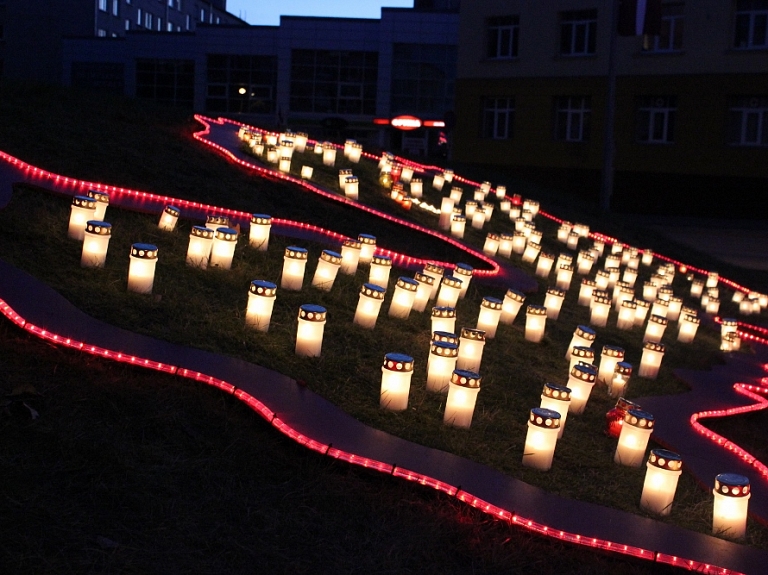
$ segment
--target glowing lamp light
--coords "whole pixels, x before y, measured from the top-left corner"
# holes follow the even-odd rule
[[[284,262],[281,279],[281,283],[280,287],[287,290],[297,291],[301,291],[308,257],[308,251],[304,248],[293,246],[288,246],[285,251],[284,256]]]
[[[618,314],[617,323],[617,328],[621,330],[629,330],[634,327],[637,308],[637,302],[633,300],[623,300]]]
[[[654,380],[657,378],[660,366],[666,349],[664,344],[650,341],[643,342],[643,351],[638,372],[638,377]]]
[[[267,162],[273,164],[279,162],[279,154],[278,150],[275,146],[269,145],[266,148],[266,154]]]
[[[453,186],[450,191],[449,196],[450,199],[453,200],[455,206],[458,206],[460,204],[463,194],[463,189],[457,186]]]
[[[294,143],[294,150],[300,153],[304,153],[307,145],[308,139],[308,134],[301,132],[295,134]]]
[[[515,225],[515,231],[525,232],[526,230],[526,221],[523,217],[519,216],[514,219]],[[528,237],[529,231],[527,234],[526,232],[526,237]]]
[[[502,323],[508,325],[512,324],[517,316],[525,300],[525,294],[510,288],[507,291],[503,300],[500,321]]]
[[[353,163],[359,163],[361,156],[362,156],[363,148],[362,144],[358,143],[354,143],[350,148],[348,156],[349,161]]]
[[[278,171],[285,173],[289,173],[291,168],[291,157],[284,156],[279,158],[278,167]]]
[[[708,272],[706,280],[705,287],[709,288],[713,288],[717,287],[719,280],[719,276],[718,272]]]
[[[177,207],[170,205],[164,207],[164,209],[160,217],[158,224],[158,228],[164,231],[173,231],[178,221],[180,215],[180,211]]]
[[[571,389],[571,401],[569,405],[569,412],[576,414],[582,414],[587,403],[596,380],[597,373],[596,369],[592,366],[584,364],[577,364],[572,367],[569,373],[569,377],[567,387]]]
[[[574,269],[572,265],[566,264],[561,264],[558,269],[556,279],[556,285],[559,289],[567,291],[570,287]]]
[[[453,182],[454,176],[454,170],[448,169],[447,169],[443,171],[443,176],[445,181],[449,183]]]
[[[704,281],[700,279],[694,279],[691,284],[690,293],[691,297],[701,298],[704,286]]]
[[[625,395],[628,384],[631,377],[633,366],[629,363],[621,361],[616,364],[613,376],[608,385],[608,394],[612,397],[620,397]]]
[[[555,259],[553,254],[542,251],[540,251],[538,256],[536,269],[534,274],[538,277],[547,278],[551,271]]]
[[[543,236],[542,232],[536,229],[534,224],[528,221],[524,226],[523,230],[527,237],[529,242],[533,242],[541,245],[541,240]]]
[[[705,310],[708,314],[717,315],[719,311],[720,304],[720,300],[714,297],[710,297],[707,303]]]
[[[263,280],[253,280],[250,285],[245,320],[246,326],[264,332],[268,332],[275,300],[277,287],[274,283]]]
[[[88,221],[95,219],[96,203],[95,199],[84,196],[75,196],[72,201],[69,221],[68,226],[68,237],[75,240],[83,241],[85,228]]]
[[[752,314],[753,307],[752,302],[753,300],[747,298],[743,298],[739,304],[739,313],[743,315],[748,315]]]
[[[479,374],[471,371],[456,369],[451,375],[443,420],[444,424],[455,427],[468,429],[471,425],[474,410],[482,379]]]
[[[382,371],[380,398],[380,408],[394,411],[404,411],[407,407],[409,394],[414,365],[414,359],[408,355],[397,353],[389,353],[385,355]]]
[[[227,270],[231,269],[231,266],[235,250],[237,244],[238,234],[237,230],[233,228],[219,227],[214,233],[209,263],[212,267],[216,267]]]
[[[540,342],[544,335],[547,317],[547,308],[543,306],[533,305],[528,305],[526,311],[525,340],[536,343]]]
[[[385,296],[386,290],[378,285],[365,283],[361,288],[355,314],[353,321],[354,324],[366,329],[374,329]]]
[[[598,270],[595,275],[595,279],[596,287],[600,290],[606,290],[609,288],[610,278],[610,274],[605,270]]]
[[[390,257],[382,255],[374,255],[370,263],[370,267],[368,283],[379,285],[385,288],[387,287],[392,266],[392,261]]]
[[[477,229],[479,230],[483,229],[485,222],[486,222],[485,207],[480,204],[476,209],[472,215],[472,220],[471,225],[473,229]]]
[[[640,326],[644,324],[650,308],[650,303],[644,300],[634,300],[635,306],[636,304],[635,313],[634,326]]]
[[[549,287],[546,292],[544,303],[544,307],[546,308],[546,317],[554,321],[558,319],[561,310],[565,295],[565,291],[557,287]]]
[[[425,309],[429,299],[434,282],[434,278],[423,273],[416,272],[414,278],[418,285],[412,307],[412,309],[418,312],[423,312]]]
[[[682,298],[677,296],[671,295],[668,301],[667,315],[668,321],[678,321],[679,319],[682,308]]]
[[[662,299],[656,299],[652,304],[650,312],[652,316],[659,316],[665,318],[667,317],[668,309],[669,305],[668,302]]]
[[[158,258],[158,249],[155,245],[140,243],[136,243],[131,245],[127,290],[131,292],[143,294],[151,294],[153,286],[156,266]]]
[[[282,162],[283,160],[287,160],[288,164],[288,172],[290,169],[290,164],[293,154],[294,149],[294,145],[292,140],[282,140],[278,148],[278,153]]]
[[[86,268],[91,267],[99,268],[104,267],[107,252],[112,230],[112,225],[106,222],[89,220],[86,224],[84,231],[84,236],[81,257],[81,266]]]
[[[314,154],[319,155],[323,154],[323,144],[320,142],[316,142],[313,149]]]
[[[528,242],[523,253],[522,261],[526,263],[533,263],[537,257],[541,249],[540,244],[533,242]]]
[[[571,356],[571,351],[574,346],[586,347],[590,347],[593,345],[596,338],[596,332],[587,326],[581,325],[577,325],[570,342],[565,355],[565,360],[570,360]]]
[[[433,179],[432,186],[435,190],[441,191],[445,182],[445,179],[443,175],[437,174],[439,175],[435,175]]]
[[[343,188],[346,197],[352,200],[356,201],[358,200],[359,180],[356,176],[347,176],[345,180],[345,184]]]
[[[430,347],[430,353],[427,368],[427,375],[426,390],[437,393],[443,393],[447,392],[451,378],[453,372],[456,368],[459,346],[455,343],[444,341],[432,341]]]
[[[505,200],[504,199],[506,195],[506,186],[500,185],[496,187],[496,191],[495,191],[497,199],[501,200]]]
[[[728,352],[739,351],[741,343],[741,338],[737,332],[729,332],[721,336],[721,340],[720,351]]]
[[[609,275],[608,280],[608,289],[612,289],[616,284],[619,280],[620,276],[620,268],[615,267],[613,268],[609,268],[607,271]]]
[[[434,281],[430,295],[430,299],[434,299],[438,293],[438,289],[445,271],[445,268],[441,266],[435,264],[427,263],[423,269],[423,273],[433,278]]]
[[[568,239],[569,233],[570,235],[573,226],[569,222],[565,221],[558,227],[557,234],[557,240],[562,243],[566,243]]]
[[[465,263],[457,263],[453,271],[454,276],[462,281],[461,290],[459,295],[460,299],[464,298],[467,292],[474,271],[473,267]]]
[[[510,234],[505,233],[501,233],[499,236],[499,241],[498,254],[503,257],[510,258],[512,253],[513,241],[514,236]]]
[[[526,250],[527,238],[523,232],[515,231],[513,235],[512,246],[512,251],[519,255],[523,254]]]
[[[460,214],[454,214],[452,215],[450,231],[452,236],[459,239],[463,239],[465,231],[466,223],[466,217]]]
[[[479,371],[486,339],[486,335],[484,331],[480,329],[462,328],[459,339],[459,347],[457,361],[457,369],[475,371]]]
[[[578,304],[584,306],[590,306],[591,308],[593,291],[595,290],[596,286],[596,281],[585,278],[581,280],[579,293],[578,298]]]
[[[353,145],[357,142],[356,141],[352,139],[347,139],[344,144],[343,149],[343,154],[345,158],[348,158]]]
[[[322,148],[323,153],[322,158],[323,164],[326,166],[335,166],[336,156],[337,150],[333,144],[329,142],[324,142]]]
[[[418,290],[419,284],[416,280],[406,277],[400,277],[397,281],[388,314],[391,317],[405,319],[409,316],[411,310]]]
[[[414,178],[410,180],[410,193],[412,197],[417,198],[421,198],[423,194],[423,183],[422,179],[418,178]]]
[[[577,265],[576,272],[580,275],[586,275],[590,273],[594,263],[594,259],[589,251],[581,250],[577,257]]]
[[[630,467],[640,467],[645,457],[645,451],[655,423],[653,414],[637,409],[630,409],[625,416],[614,457],[614,463]]]
[[[108,193],[91,189],[87,191],[87,196],[95,200],[96,203],[95,208],[95,212],[93,220],[98,221],[104,221],[106,210],[109,204],[109,197]]]
[[[568,413],[571,396],[571,389],[567,387],[554,384],[555,383],[546,383],[542,391],[540,407],[557,412],[560,416],[560,425],[558,430],[557,439],[561,438],[563,433]]]
[[[722,318],[720,325],[721,329],[721,337],[722,337],[729,333],[736,333],[738,330],[738,320],[731,318]]]
[[[606,327],[611,305],[611,300],[606,291],[594,289],[592,295],[592,299],[590,319],[590,324],[599,327]]]
[[[527,433],[524,448],[522,462],[524,466],[547,472],[551,467],[554,453],[561,426],[561,416],[559,412],[539,407],[530,409]]]
[[[624,422],[624,418],[630,409],[641,409],[640,405],[634,402],[628,400],[623,397],[619,397],[614,407],[606,413],[606,423],[605,432],[607,436],[618,439],[620,435]]]
[[[327,316],[327,310],[322,306],[311,304],[304,304],[299,307],[297,334],[295,348],[295,354],[299,356],[308,357],[318,357],[321,353],[324,332]]]
[[[656,342],[660,342],[668,324],[668,320],[664,317],[652,314],[648,319],[648,321],[644,337],[644,341]]]
[[[402,171],[400,176],[400,180],[405,183],[411,183],[413,176],[414,172],[412,167],[407,166],[403,166]]]
[[[690,343],[694,339],[700,324],[700,319],[694,315],[688,314],[682,314],[681,319],[678,324],[679,328],[677,340],[682,343]]]
[[[278,142],[278,135],[273,133],[267,133],[269,134],[265,134],[267,144],[272,146],[276,146]]]
[[[371,263],[376,247],[376,237],[368,234],[360,234],[358,237],[358,241],[360,242],[361,246],[359,258],[359,263],[366,265]]]
[[[467,218],[472,218],[477,210],[479,204],[477,201],[469,200],[465,204],[465,214]]]
[[[714,490],[713,488],[714,502],[712,530],[713,534],[730,539],[742,539],[746,533],[746,524],[748,509],[748,503],[751,493],[749,479],[742,475],[726,473],[716,475]]]
[[[491,204],[487,203],[483,205],[483,210],[485,217],[485,223],[489,222],[492,216],[494,210],[494,206]]]
[[[440,287],[437,298],[436,305],[440,307],[456,307],[461,291],[463,282],[459,278],[452,276],[442,276]]]
[[[577,233],[572,231],[568,235],[566,242],[567,248],[575,250],[578,248],[578,242],[581,236]]]
[[[250,222],[249,233],[249,245],[261,251],[267,251],[268,247],[272,221],[272,216],[264,214],[252,214]]]
[[[339,253],[329,250],[322,250],[316,270],[311,283],[312,286],[323,291],[331,291],[334,282],[341,265],[342,257]]]
[[[186,256],[186,264],[190,266],[206,269],[207,267],[212,247],[215,230],[201,226],[193,226],[190,232],[188,249]]]
[[[570,348],[569,365],[568,372],[570,372],[575,365],[583,364],[592,366],[594,363],[595,353],[592,347],[575,345]]]
[[[453,214],[454,202],[450,197],[443,197],[441,201],[440,216],[439,215],[438,228],[446,230],[450,228],[450,227]]]
[[[645,249],[642,253],[641,262],[643,265],[648,266],[652,265],[653,261],[653,255],[654,257],[653,251],[649,249]]]
[[[625,356],[625,350],[621,347],[609,345],[604,345],[602,349],[600,363],[597,377],[598,381],[608,386],[610,386],[614,377],[617,364],[623,361]]]
[[[737,290],[733,292],[732,298],[732,302],[737,303],[739,303],[745,299],[746,294],[742,291]]]
[[[341,191],[345,191],[346,181],[347,178],[352,176],[353,174],[351,169],[339,169],[338,179],[339,185]]]
[[[476,329],[485,331],[485,335],[486,339],[493,339],[495,336],[502,311],[503,301],[493,297],[487,296],[482,298]]]
[[[207,215],[206,218],[206,222],[205,227],[206,227],[214,231],[220,227],[230,227],[230,222],[228,217],[223,215]]]
[[[682,458],[676,453],[662,449],[652,449],[646,464],[647,469],[640,501],[640,507],[650,513],[661,516],[669,515],[670,513],[680,474],[682,473]]]
[[[431,311],[431,332],[440,332],[455,333],[456,311],[454,307],[442,307],[434,306]]]

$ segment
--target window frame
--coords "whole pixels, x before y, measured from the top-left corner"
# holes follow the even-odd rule
[[[481,138],[491,140],[512,140],[514,137],[514,126],[516,107],[515,96],[490,96],[483,98],[482,103]]]
[[[749,96],[739,96],[730,98],[728,109],[728,135],[727,142],[729,146],[744,148],[761,148],[768,147],[768,95],[751,95]],[[749,129],[749,118],[755,116],[755,137],[753,141],[746,139]],[[738,138],[734,138],[735,132],[736,114],[738,114]]]
[[[591,115],[592,111],[590,95],[567,95],[554,97],[554,117],[553,136],[555,141],[570,143],[587,143],[591,136]],[[578,118],[578,126],[573,122]],[[574,136],[574,128],[578,133]]]
[[[650,54],[659,54],[678,53],[683,50],[683,46],[685,30],[685,3],[681,1],[675,1],[662,3],[661,28],[662,34],[655,36],[644,36],[644,41],[643,52]],[[680,9],[676,14],[675,9]],[[667,45],[661,45],[663,41]],[[679,38],[679,45],[676,44]]]
[[[597,30],[598,10],[592,9],[561,11],[559,15],[560,40],[559,53],[560,57],[587,57],[597,55]],[[583,26],[584,37],[579,42],[579,32]],[[577,43],[583,44],[580,49]],[[566,50],[566,43],[570,44]]]
[[[677,110],[677,96],[669,95],[654,95],[652,96],[641,96],[637,98],[636,115],[636,142],[641,144],[658,145],[669,145],[675,143],[675,129]],[[659,128],[661,133],[657,135]]]
[[[737,50],[763,50],[768,49],[768,0],[736,0],[734,4],[733,48]],[[757,19],[762,20],[762,39],[760,44],[755,42],[756,23]],[[746,37],[742,42],[740,38],[740,33],[745,32],[740,27],[745,18],[746,17],[747,28],[746,31]],[[740,6],[747,6],[740,8]]]
[[[519,34],[520,30],[519,15],[501,16],[489,17],[486,21],[486,58],[490,60],[510,60],[518,58],[519,46]],[[504,32],[509,32],[505,41]]]

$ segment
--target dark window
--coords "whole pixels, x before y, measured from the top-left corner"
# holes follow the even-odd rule
[[[637,127],[637,141],[647,143],[656,143],[661,144],[674,142],[675,119],[677,106],[677,100],[675,96],[645,96],[638,98]]]
[[[192,108],[194,103],[194,60],[136,59],[136,96],[165,103]]]
[[[391,105],[393,113],[425,114],[440,117],[447,111],[453,108],[453,98],[456,64],[456,46],[424,44],[394,44],[393,49],[391,96]]]
[[[207,57],[207,77],[206,110],[217,112],[263,114],[275,112],[275,103],[277,68],[277,58],[273,56],[251,55],[232,55],[210,54]]]
[[[555,98],[554,107],[554,136],[556,140],[571,142],[585,142],[589,140],[590,132],[591,100],[590,96],[561,96]]]
[[[682,50],[683,44],[684,20],[684,4],[681,2],[670,2],[662,4],[661,29],[658,36],[645,36],[643,50],[649,52],[674,52]]]
[[[502,98],[485,98],[483,108],[482,137],[492,139],[511,139],[513,135],[513,130],[515,110],[515,101],[514,97],[504,97]]]
[[[561,37],[560,46],[560,54],[570,56],[579,56],[596,54],[597,10],[593,9],[591,10],[567,11],[560,14]]]
[[[735,17],[735,24],[734,47],[744,49],[753,49],[768,48],[768,0],[736,0]]]
[[[728,144],[742,146],[768,146],[768,96],[742,96],[732,98],[729,103],[728,120]]]
[[[505,59],[516,58],[518,55],[519,31],[519,16],[500,16],[487,19],[487,46],[486,57],[492,59]]]

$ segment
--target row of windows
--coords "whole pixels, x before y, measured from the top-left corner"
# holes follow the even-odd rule
[[[180,25],[175,25],[168,20],[164,29],[163,24],[163,18],[138,7],[136,17],[136,27],[149,30],[166,31],[171,32],[175,31],[180,32],[182,28]],[[117,17],[120,13],[119,8],[120,0],[98,0],[98,6],[101,11],[109,13]],[[205,8],[201,8],[199,14],[199,22],[206,23],[206,15],[210,24],[220,24],[221,20],[219,16],[215,16],[212,10],[206,12]],[[182,11],[182,0],[167,0],[169,7]],[[185,26],[186,30],[191,30],[192,24],[192,16],[186,13],[186,19]],[[125,30],[131,30],[131,20],[125,18]],[[97,36],[107,36],[106,31],[101,29],[97,31]],[[126,0],[126,4],[131,4],[131,0]]]
[[[768,96],[740,96],[731,98],[728,106],[727,129],[727,141],[729,145],[746,146],[768,146]],[[642,96],[636,98],[636,141],[651,144],[670,144],[675,142],[675,126],[677,110],[677,96]],[[590,138],[591,96],[558,96],[553,99],[553,120],[552,133],[555,140],[569,142],[587,142]],[[515,109],[515,97],[484,98],[481,127],[481,137],[492,139],[512,139]]]
[[[559,23],[560,31],[559,52],[560,56],[587,56],[596,54],[597,25],[598,9],[564,11],[559,13]],[[768,49],[768,0],[735,0],[734,9],[732,47],[738,49]],[[500,60],[517,58],[520,39],[520,15],[515,15],[489,17],[486,22],[486,58]],[[684,2],[665,2],[662,7],[660,35],[644,38],[643,50],[647,52],[673,52],[682,50],[684,27]]]

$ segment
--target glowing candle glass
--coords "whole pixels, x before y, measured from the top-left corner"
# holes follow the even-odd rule
[[[717,475],[715,479],[715,485],[713,491],[714,499],[712,532],[716,535],[731,539],[742,539],[746,533],[746,525],[748,509],[748,503],[751,493],[749,479],[742,475],[726,473]]]
[[[650,308],[650,304],[644,300],[635,300],[636,307],[635,312],[634,326],[640,326],[644,324]]]
[[[695,337],[697,331],[700,324],[700,319],[694,315],[682,314],[681,320],[679,322],[679,328],[677,341],[684,343],[691,343]]]
[[[466,220],[465,216],[458,214],[453,214],[451,222],[451,236],[461,239],[465,236],[464,235],[466,224]]]
[[[597,378],[600,382],[610,387],[615,374],[616,365],[620,362],[624,360],[625,354],[625,350],[621,347],[609,345],[604,345],[602,349]]]
[[[586,278],[581,280],[581,281],[578,299],[578,304],[583,306],[587,306],[591,307],[593,291],[595,290],[596,286],[596,281]]]
[[[404,411],[407,407],[409,394],[414,365],[413,358],[407,355],[398,353],[387,353],[382,368],[380,400],[380,407],[393,411]]]
[[[298,323],[295,350],[296,355],[307,357],[318,357],[321,353],[324,331],[327,318],[327,310],[322,306],[311,304],[304,304],[300,306],[298,317]]]
[[[455,333],[456,311],[454,307],[442,307],[434,306],[431,311],[431,330],[433,333],[438,331],[442,332]]]
[[[427,369],[427,378],[426,387],[428,391],[439,393],[447,393],[452,374],[456,367],[459,346],[455,343],[443,341],[431,341],[429,359]]]
[[[457,362],[457,369],[475,371],[479,371],[481,363],[486,338],[484,331],[480,329],[462,328],[459,339],[459,348]]]
[[[465,263],[457,263],[453,271],[454,276],[462,281],[461,289],[459,297],[462,300],[465,296],[473,275],[474,270],[473,267]]]
[[[106,222],[89,220],[86,224],[81,257],[81,267],[94,267],[99,268],[104,267],[107,252],[112,230],[112,225]]]
[[[212,246],[214,234],[215,233],[212,229],[201,226],[193,226],[190,232],[188,250],[186,256],[186,263],[190,266],[206,269]]]
[[[648,319],[648,321],[643,341],[660,342],[668,324],[668,320],[664,317],[656,315],[651,315]]]
[[[366,265],[372,261],[376,246],[376,237],[368,234],[360,234],[357,239],[361,244],[359,259],[359,263]]]
[[[640,467],[645,458],[645,451],[654,426],[654,415],[641,410],[631,409],[625,415],[614,456],[614,463],[630,467]]]
[[[274,283],[263,280],[253,280],[250,285],[245,320],[246,326],[264,332],[268,332],[275,300],[277,287]]]
[[[522,462],[524,466],[544,471],[550,470],[561,424],[561,416],[559,412],[540,407],[530,409],[527,434],[525,441]]]
[[[414,278],[418,285],[412,307],[414,311],[420,312],[424,311],[428,302],[434,281],[432,277],[422,273],[416,272]]]
[[[206,222],[205,227],[214,230],[214,231],[220,227],[230,227],[230,222],[228,216],[218,215],[207,215],[206,218]]]
[[[95,220],[96,200],[85,196],[74,196],[72,202],[70,216],[68,224],[68,237],[75,240],[82,241],[84,237],[84,232],[87,221]]]
[[[322,250],[318,263],[311,285],[323,291],[329,291],[331,290],[341,265],[341,254],[330,250]]]
[[[348,176],[345,181],[344,192],[347,198],[357,201],[358,199],[359,179],[355,176]]]
[[[233,228],[220,227],[215,231],[212,244],[209,264],[213,267],[230,270],[235,250],[237,244],[238,234],[237,230]]]
[[[437,295],[440,284],[445,271],[443,267],[435,264],[427,263],[423,269],[423,273],[433,278],[434,281],[430,295],[430,299],[434,299]]]
[[[399,277],[396,283],[388,314],[391,317],[405,319],[409,316],[411,310],[418,290],[419,284],[416,280],[406,277]]]
[[[95,221],[104,221],[107,208],[109,204],[109,194],[98,190],[89,189],[86,195],[96,201],[95,212],[93,219]]]
[[[502,305],[502,310],[500,318],[501,323],[509,325],[513,323],[518,314],[521,307],[525,300],[525,294],[510,288],[506,293]]]
[[[450,227],[453,214],[454,202],[450,197],[443,197],[441,201],[440,216],[439,215],[438,228],[446,230],[450,228]]]
[[[587,326],[581,325],[577,325],[570,342],[565,355],[565,360],[570,360],[571,356],[571,350],[574,346],[589,347],[593,345],[596,338],[596,332]]]
[[[284,262],[281,279],[281,283],[280,287],[287,290],[298,291],[302,289],[303,282],[308,255],[308,251],[304,248],[293,246],[288,246],[285,251],[284,256]]]
[[[527,238],[523,232],[519,232],[515,231],[513,235],[512,246],[512,251],[517,254],[520,255],[524,253],[526,249],[527,242]]]
[[[387,287],[392,266],[392,261],[390,257],[382,255],[374,255],[370,263],[370,267],[368,283],[379,285],[385,288]]]
[[[615,370],[611,381],[608,387],[608,393],[612,398],[620,397],[626,394],[626,390],[632,373],[632,364],[622,361],[616,364]]]
[[[577,364],[572,367],[569,373],[569,377],[567,387],[571,389],[571,401],[569,405],[569,412],[576,414],[582,414],[587,403],[596,380],[597,371],[594,367],[584,364]]]
[[[540,342],[544,335],[547,317],[547,308],[543,306],[533,305],[528,305],[526,311],[525,340],[536,343]]]
[[[540,251],[538,256],[536,269],[534,274],[538,277],[547,278],[551,271],[555,258],[553,254],[542,251]]]
[[[158,258],[158,249],[155,245],[140,243],[136,243],[131,245],[127,290],[135,293],[148,294],[152,293],[156,266]]]
[[[533,263],[536,258],[540,252],[541,248],[540,244],[533,242],[528,242],[523,253],[522,261],[528,263]]]
[[[479,373],[458,369],[452,373],[447,396],[443,422],[447,425],[462,428],[469,428],[471,423],[478,393],[482,379]]]
[[[569,364],[568,373],[572,370],[575,365],[583,364],[593,366],[595,356],[595,352],[591,347],[575,345],[570,348]]]
[[[334,145],[330,142],[326,142],[322,144],[323,155],[322,160],[324,165],[329,166],[334,166],[336,159],[336,149]]]
[[[482,299],[476,329],[485,331],[486,339],[493,339],[495,336],[502,311],[503,301],[493,297],[487,296]]]
[[[361,242],[353,239],[348,239],[343,241],[340,257],[341,255],[340,272],[346,275],[354,275],[357,270],[361,248]]]
[[[438,307],[456,307],[461,291],[463,280],[453,276],[443,276],[441,282],[436,304]]]
[[[353,323],[365,329],[374,329],[384,298],[386,290],[380,286],[372,284],[364,284],[361,288],[354,318]]]
[[[629,330],[634,327],[637,304],[634,300],[623,300],[620,307],[617,320],[617,328],[621,330]]]
[[[682,473],[682,458],[676,453],[662,449],[652,449],[646,464],[647,468],[642,492],[640,500],[640,507],[650,513],[662,516],[670,515],[670,513],[680,474]]]
[[[158,223],[158,228],[165,231],[173,231],[178,221],[180,214],[180,210],[174,206],[169,205],[164,208]]]
[[[488,233],[485,241],[483,249],[483,253],[488,256],[491,257],[495,256],[497,252],[499,247],[499,243],[500,239],[498,234],[494,233]]]
[[[560,424],[557,435],[558,439],[562,437],[569,409],[571,390],[570,388],[552,383],[547,383],[544,387],[541,396],[541,400],[540,407],[546,409],[552,410],[556,412],[560,415]]]
[[[580,275],[586,275],[590,273],[594,263],[594,259],[590,253],[582,250],[579,253],[577,257],[577,265],[576,272]]]
[[[546,317],[554,321],[558,319],[561,310],[565,295],[565,291],[557,287],[548,287],[546,293],[544,302],[544,306],[546,309]]]
[[[590,324],[600,327],[606,327],[611,305],[611,300],[607,293],[602,290],[593,290],[592,299],[590,320]]]
[[[501,257],[510,258],[511,256],[514,236],[510,234],[504,233],[499,234],[499,240],[498,253]]]
[[[445,180],[443,176],[438,174],[434,176],[433,180],[432,185],[433,188],[439,191],[442,190]]]
[[[557,273],[556,280],[556,285],[559,289],[567,291],[570,287],[574,269],[572,265],[564,264],[559,266]]]
[[[638,371],[638,376],[643,378],[655,380],[657,378],[661,363],[666,349],[664,344],[650,341],[643,342],[643,351],[640,364]]]

